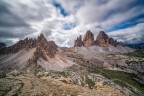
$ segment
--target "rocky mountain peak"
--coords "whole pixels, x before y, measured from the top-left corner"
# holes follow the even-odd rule
[[[47,44],[47,40],[41,32],[40,36],[38,36],[37,41],[38,47],[44,48]]]
[[[100,31],[96,39],[97,40],[104,39],[105,40],[109,38],[109,37],[104,31]]]
[[[103,31],[100,31],[98,35],[97,36],[96,41],[96,45],[103,46],[107,46],[109,43],[108,38],[109,40],[109,36]]]
[[[84,42],[84,46],[90,46],[94,45],[94,34],[89,30],[88,30],[85,35],[83,41]]]
[[[35,59],[37,60],[38,58],[42,58],[47,61],[47,56],[51,58],[55,56],[56,52],[58,51],[58,47],[55,43],[54,41],[47,41],[47,40],[43,34],[41,33],[39,37],[38,35],[37,44],[35,55]]]
[[[117,41],[112,38],[109,38],[108,40],[109,42],[108,43],[116,47],[118,45]]]
[[[41,33],[39,37],[38,35],[37,41],[40,42],[47,42],[47,40],[43,34]]]
[[[74,47],[79,47],[84,46],[82,39],[82,36],[80,34],[79,38],[78,36],[74,43]]]

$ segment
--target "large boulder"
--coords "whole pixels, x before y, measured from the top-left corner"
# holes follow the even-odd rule
[[[86,47],[94,45],[95,41],[94,43],[94,34],[89,30],[88,30],[84,37],[83,42],[85,47],[86,45]]]

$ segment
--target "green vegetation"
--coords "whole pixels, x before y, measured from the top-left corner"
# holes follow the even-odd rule
[[[129,86],[122,81],[118,80],[114,80],[114,82],[122,86],[123,87],[124,87],[128,88]]]
[[[102,68],[94,68],[94,69],[89,72],[96,73],[97,73],[101,74],[107,78],[112,80],[116,83],[123,87],[125,87],[129,89],[134,92],[135,91],[131,88],[133,87],[137,88],[140,92],[144,94],[143,92],[144,88],[144,85],[142,84],[141,84],[132,78],[137,77],[133,74],[125,73],[126,72],[118,71],[110,70]]]
[[[144,58],[144,51],[138,50],[137,51],[130,53],[126,54],[126,55],[135,57],[139,57]]]

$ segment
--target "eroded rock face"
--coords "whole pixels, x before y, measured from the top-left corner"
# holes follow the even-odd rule
[[[84,37],[83,42],[84,42],[84,46],[87,46],[85,47],[90,46],[94,45],[94,34],[89,30],[88,30]]]
[[[79,38],[78,36],[74,43],[74,47],[79,47],[84,46],[84,44],[82,40],[82,36],[80,34]]]

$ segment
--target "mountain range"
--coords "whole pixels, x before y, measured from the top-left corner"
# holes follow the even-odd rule
[[[94,35],[89,29],[83,37],[80,35],[74,42],[74,46],[69,48],[62,48],[57,46],[54,41],[48,41],[42,33],[35,39],[28,39],[28,38],[19,41],[15,44],[11,46],[7,47],[2,43],[0,43],[0,85],[3,87],[0,87],[0,95],[5,96],[66,96],[143,96],[144,84],[144,59],[143,55],[139,54],[136,50],[121,42],[119,42],[108,36],[104,31],[100,31],[98,35],[94,39]]]

